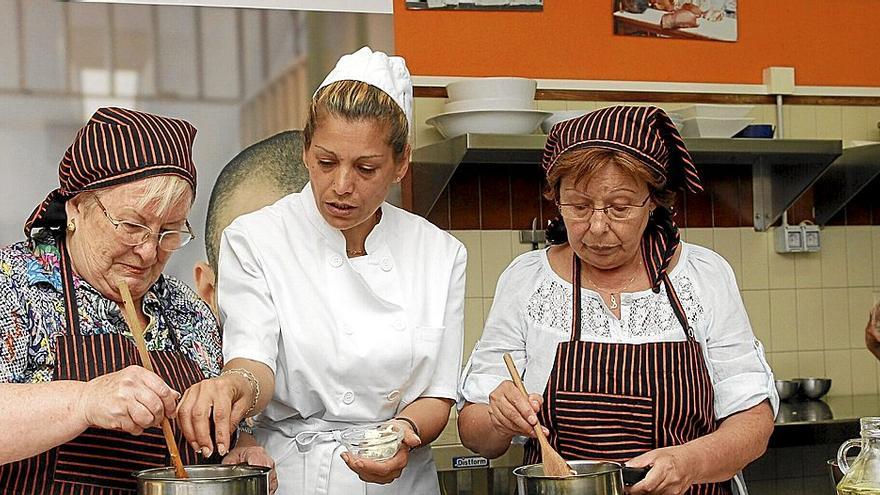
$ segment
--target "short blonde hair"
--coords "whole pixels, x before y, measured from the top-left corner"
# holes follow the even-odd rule
[[[349,80],[340,80],[320,89],[310,103],[308,115],[303,131],[304,147],[308,149],[320,120],[327,114],[339,116],[350,121],[372,119],[388,126],[389,132],[387,143],[392,149],[395,162],[400,162],[404,157],[409,135],[409,126],[405,113],[400,107],[388,94],[377,88],[361,81]]]
[[[136,204],[132,205],[135,210],[140,211],[151,205],[155,205],[157,215],[161,216],[166,214],[184,195],[189,194],[190,206],[194,200],[194,192],[188,181],[176,175],[165,174],[148,177],[137,181],[143,185],[145,189],[143,194]],[[83,193],[82,201],[90,206],[96,205],[97,191],[88,191]]]
[[[600,169],[608,164],[614,164],[637,180],[646,183],[653,199],[657,205],[670,211],[675,201],[675,191],[666,188],[666,180],[647,165],[631,155],[620,151],[594,147],[585,147],[567,151],[562,154],[550,170],[547,176],[547,185],[543,196],[549,200],[558,202],[561,181],[568,175],[572,175],[575,184],[588,180]]]

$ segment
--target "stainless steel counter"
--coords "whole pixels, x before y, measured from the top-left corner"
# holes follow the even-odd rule
[[[780,403],[780,410],[776,420],[776,426],[770,441],[770,447],[780,447],[842,442],[847,439],[859,437],[859,418],[867,416],[880,416],[880,395],[864,395],[829,396],[818,400],[798,401],[784,401]]]

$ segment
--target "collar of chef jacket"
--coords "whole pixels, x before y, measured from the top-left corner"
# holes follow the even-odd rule
[[[356,276],[367,290],[377,297],[389,308],[400,309],[403,299],[398,282],[394,257],[387,242],[388,232],[393,229],[394,216],[393,207],[384,202],[381,206],[383,210],[383,215],[381,220],[368,235],[365,244],[366,251],[381,263],[390,263],[391,270],[380,272],[386,275],[380,280],[367,280],[359,271],[353,270]],[[332,251],[347,261],[346,242],[341,231],[329,225],[323,218],[318,210],[311,184],[307,183],[299,196],[308,221],[318,231]]]
[[[346,244],[345,239],[341,231],[329,225],[319,213],[310,181],[303,189],[300,198],[308,220],[327,241],[334,251],[346,255],[345,248]],[[387,204],[383,202],[380,207],[383,211],[382,219],[372,230],[365,241],[365,248],[367,252],[373,254],[388,249],[385,240],[389,224],[393,221],[392,216],[384,214],[388,211]]]

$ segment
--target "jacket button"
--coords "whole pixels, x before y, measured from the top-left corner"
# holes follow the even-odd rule
[[[400,397],[400,392],[397,390],[393,390],[386,395],[386,399],[390,402],[394,402],[398,400]]]
[[[393,321],[392,325],[395,330],[401,331],[405,329],[405,325],[403,321],[401,319],[397,318]]]
[[[392,270],[393,266],[392,260],[388,257],[384,257],[380,262],[380,266],[382,270],[387,272],[391,270]]]
[[[353,392],[349,391],[348,391],[343,394],[342,400],[344,404],[349,405],[353,403],[355,398]]]
[[[329,259],[329,262],[332,267],[337,268],[343,265],[343,260],[341,256],[337,254],[333,254]]]
[[[353,330],[349,327],[345,327],[344,329],[343,327],[343,333],[346,335],[351,335],[353,334]]]

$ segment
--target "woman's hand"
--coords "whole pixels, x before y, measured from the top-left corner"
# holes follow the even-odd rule
[[[362,481],[379,484],[389,484],[402,475],[403,469],[407,466],[410,450],[421,445],[421,439],[415,433],[410,425],[403,421],[391,420],[403,428],[404,436],[397,453],[390,459],[379,462],[355,457],[346,452],[340,455],[350,469],[356,473]]]
[[[241,441],[236,447],[229,451],[222,461],[223,464],[241,464],[243,463],[254,466],[261,466],[271,468],[270,477],[270,494],[274,494],[278,487],[278,481],[276,472],[274,459],[268,454],[262,446],[258,445],[241,445]]]
[[[250,383],[241,375],[230,373],[199,382],[185,391],[177,409],[177,422],[186,439],[195,450],[200,451],[206,458],[213,454],[214,448],[211,435],[211,419],[214,425],[217,452],[221,455],[226,455],[230,440],[230,433],[235,430],[252,405],[253,395]]]
[[[139,366],[132,365],[119,371],[102,375],[87,382],[79,398],[79,408],[88,426],[93,427],[125,431],[133,435],[140,435],[146,429],[160,425],[164,418],[171,418],[175,416],[176,401],[181,395],[169,387],[158,375]]]
[[[490,417],[492,426],[500,433],[511,436],[521,435],[535,438],[534,425],[538,423],[537,414],[540,410],[544,399],[539,394],[529,394],[527,399],[509,379],[501,383],[489,396],[489,402],[488,413]]]
[[[635,458],[625,464],[630,467],[652,467],[645,478],[628,489],[629,495],[680,495],[689,489],[694,482],[690,475],[694,472],[693,468],[695,464],[688,456],[688,448],[684,446],[673,446],[650,451]]]

